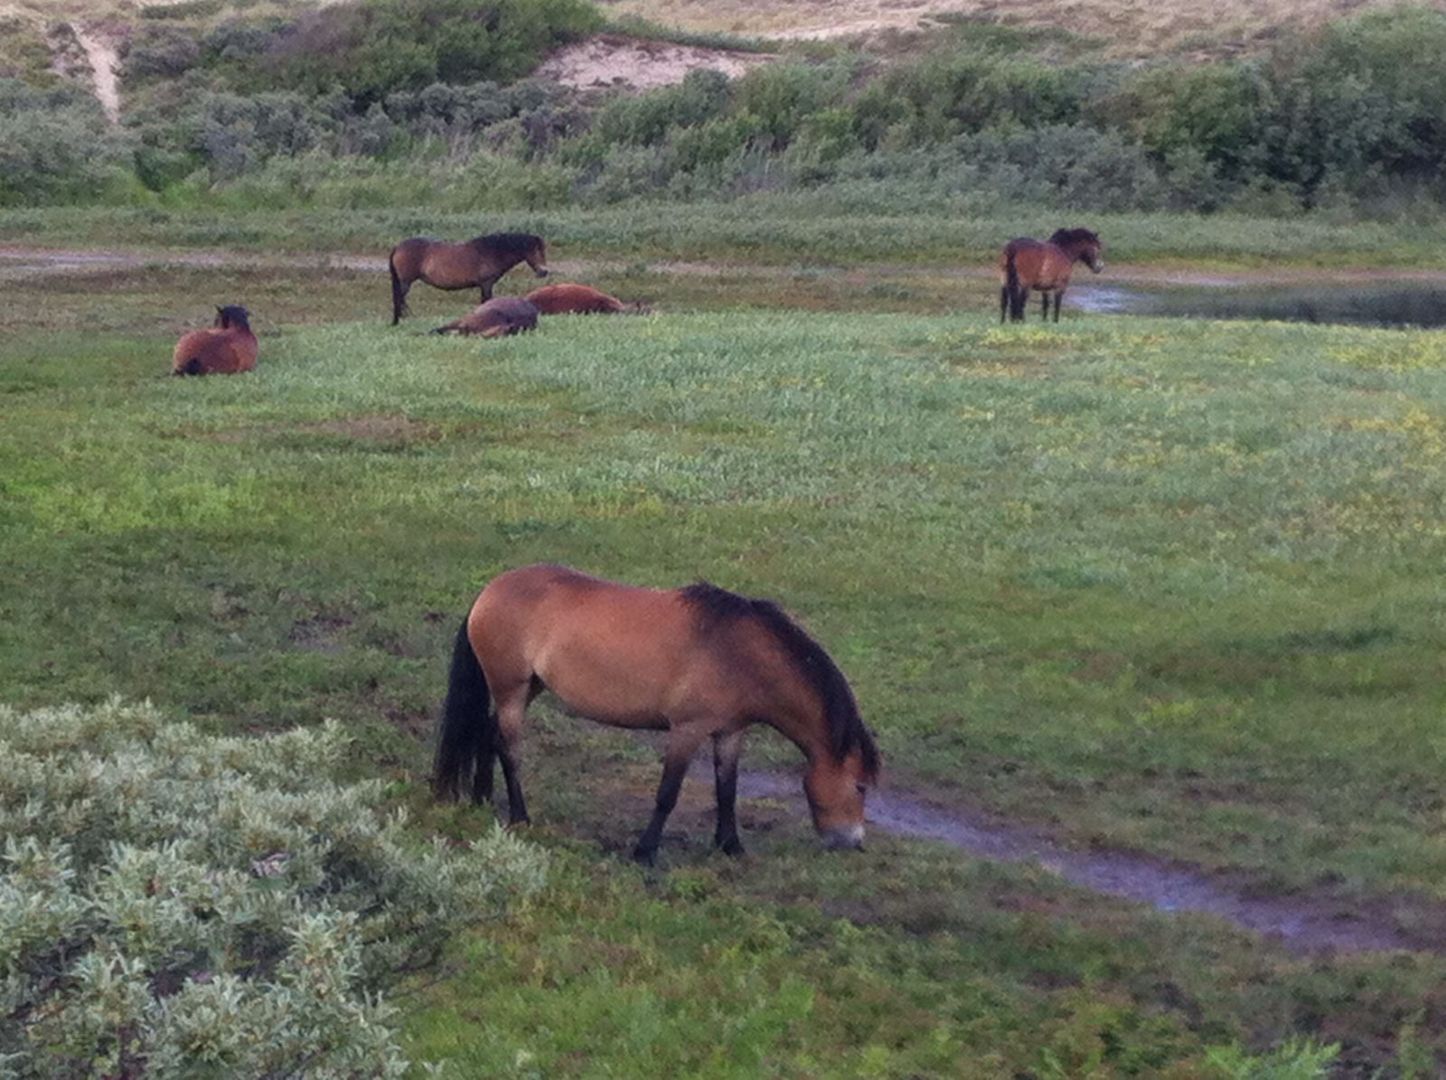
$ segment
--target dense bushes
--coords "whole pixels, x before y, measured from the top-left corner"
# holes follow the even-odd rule
[[[416,90],[435,82],[511,81],[527,75],[551,48],[598,29],[602,19],[587,0],[353,0],[306,11],[291,19],[235,21],[216,27],[201,37],[184,24],[159,23],[143,28],[132,42],[125,60],[125,78],[135,84],[157,75],[173,76],[200,66],[221,86],[243,92],[290,90],[313,94],[339,89],[362,109],[398,90]]]
[[[333,780],[348,745],[338,725],[262,738],[208,738],[185,724],[166,724],[153,709],[112,703],[92,710],[66,708],[22,714],[0,707],[0,838],[0,1061],[7,1076],[57,1078],[99,1076],[400,1076],[406,1067],[391,1030],[393,1012],[376,994],[407,971],[430,962],[464,924],[500,914],[509,902],[540,887],[542,855],[500,831],[468,849],[418,848],[399,816],[379,812],[380,782],[345,785]]]
[[[0,206],[98,201],[124,190],[132,181],[127,142],[109,128],[98,104],[90,95],[74,87],[38,91],[17,80],[0,79]]]
[[[1446,101],[1446,14],[1425,7],[1380,11],[1281,40],[1262,56],[1192,65],[1167,60],[1133,68],[1091,59],[1088,45],[1061,38],[961,24],[916,60],[878,64],[863,54],[837,50],[823,62],[776,61],[732,82],[716,71],[696,71],[675,87],[591,103],[523,75],[551,45],[589,30],[598,16],[583,0],[355,0],[293,17],[223,22],[203,31],[167,19],[149,19],[134,36],[126,62],[129,139],[91,134],[100,152],[83,157],[75,152],[95,123],[68,101],[5,122],[22,180],[0,180],[0,201],[41,202],[135,196],[106,179],[126,154],[141,185],[169,199],[215,199],[216,185],[243,184],[252,193],[354,206],[410,197],[457,209],[473,205],[478,175],[497,182],[486,205],[497,210],[655,198],[716,198],[767,190],[847,192],[886,209],[890,195],[911,205],[978,209],[1018,202],[1083,211],[1247,209],[1282,213],[1327,206],[1336,214],[1398,213],[1446,201]]]

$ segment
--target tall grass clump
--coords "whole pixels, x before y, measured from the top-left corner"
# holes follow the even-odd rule
[[[420,846],[404,829],[403,815],[382,812],[380,781],[349,784],[335,779],[349,744],[337,723],[261,738],[207,737],[188,724],[166,722],[154,708],[113,702],[94,708],[65,707],[22,713],[0,706],[0,837],[0,1072],[24,1078],[167,1075],[352,1077],[401,1075],[407,1067],[394,1034],[395,1011],[378,995],[405,973],[432,962],[463,925],[496,915],[539,888],[545,871],[540,853],[499,831],[463,850]]]

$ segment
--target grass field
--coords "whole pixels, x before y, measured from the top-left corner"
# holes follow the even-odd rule
[[[339,718],[361,737],[360,771],[387,775],[425,827],[467,836],[485,827],[486,812],[430,809],[420,780],[452,631],[481,584],[503,567],[548,558],[649,585],[707,579],[782,601],[820,637],[850,677],[888,758],[889,785],[1041,827],[1064,842],[1190,861],[1258,893],[1328,897],[1419,932],[1446,906],[1446,747],[1441,566],[1446,539],[1446,334],[1107,318],[999,329],[986,311],[947,316],[684,310],[641,319],[549,319],[535,336],[490,343],[427,339],[425,317],[394,331],[380,323],[375,276],[186,269],[9,282],[0,357],[0,680],[19,708],[122,694],[235,731]],[[643,818],[657,772],[649,746],[542,711],[525,756],[538,839],[558,856],[548,896],[515,921],[460,943],[461,961],[416,988],[406,1003],[413,1052],[452,1060],[464,1076],[1268,1076],[1262,1063],[1230,1071],[1234,1044],[1289,1060],[1292,1038],[1339,1045],[1341,1075],[1432,1075],[1446,1048],[1446,960],[1426,953],[1297,956],[1206,918],[1162,916],[1069,887],[1043,869],[980,863],[932,845],[877,835],[858,859],[816,854],[806,823],[770,799],[743,808],[747,860],[711,858],[702,768],[664,846],[665,873],[645,876],[620,858]],[[259,371],[236,379],[164,379],[174,330],[224,301],[250,302],[263,340]],[[793,751],[760,732],[745,751],[748,763],[789,769]]]

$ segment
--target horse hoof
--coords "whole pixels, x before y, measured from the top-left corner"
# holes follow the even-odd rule
[[[656,849],[646,849],[639,847],[634,850],[632,854],[633,861],[642,866],[651,868],[656,866]]]
[[[720,850],[725,854],[731,857],[736,858],[742,857],[745,853],[744,847],[736,837],[717,844]]]

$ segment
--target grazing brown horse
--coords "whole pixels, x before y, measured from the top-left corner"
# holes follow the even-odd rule
[[[438,798],[456,798],[471,774],[474,802],[492,799],[494,758],[501,758],[512,823],[528,821],[515,753],[528,704],[544,689],[552,692],[568,712],[611,726],[667,731],[663,773],[652,818],[637,843],[633,857],[651,865],[692,756],[706,739],[713,742],[717,804],[716,845],[730,855],[742,854],[735,816],[737,766],[744,729],[758,721],[771,725],[800,748],[809,762],[804,787],[816,829],[830,847],[862,847],[865,791],[877,778],[881,760],[846,680],[826,652],[773,602],[746,598],[703,582],[673,591],[640,588],[598,579],[563,566],[540,564],[505,572],[485,587],[457,633],[447,696],[439,727],[433,782]]]
[[[217,308],[217,316],[213,328],[191,331],[181,337],[173,352],[173,375],[229,374],[254,370],[259,345],[249,326],[247,309],[236,304]]]
[[[645,309],[641,303],[627,304],[605,293],[586,285],[562,283],[546,285],[525,295],[525,299],[534,304],[542,314],[583,314],[642,313]]]
[[[474,334],[487,338],[512,335],[536,329],[539,309],[527,300],[515,297],[501,297],[485,301],[464,317],[432,330],[431,334]]]
[[[1011,321],[1024,321],[1029,289],[1042,293],[1042,318],[1049,319],[1050,294],[1054,295],[1054,321],[1058,323],[1060,303],[1076,261],[1084,261],[1095,274],[1103,270],[1102,243],[1097,234],[1085,228],[1059,229],[1045,243],[1027,237],[1012,239],[1003,249],[999,263],[1001,282],[1000,321],[1005,322],[1006,313]]]
[[[394,314],[393,325],[397,325],[404,313],[408,313],[406,298],[411,285],[418,280],[444,290],[479,287],[482,301],[490,300],[494,284],[517,263],[525,261],[539,278],[547,276],[545,244],[539,236],[522,233],[498,233],[485,235],[463,243],[449,243],[423,238],[411,238],[400,243],[391,252],[389,258]]]

